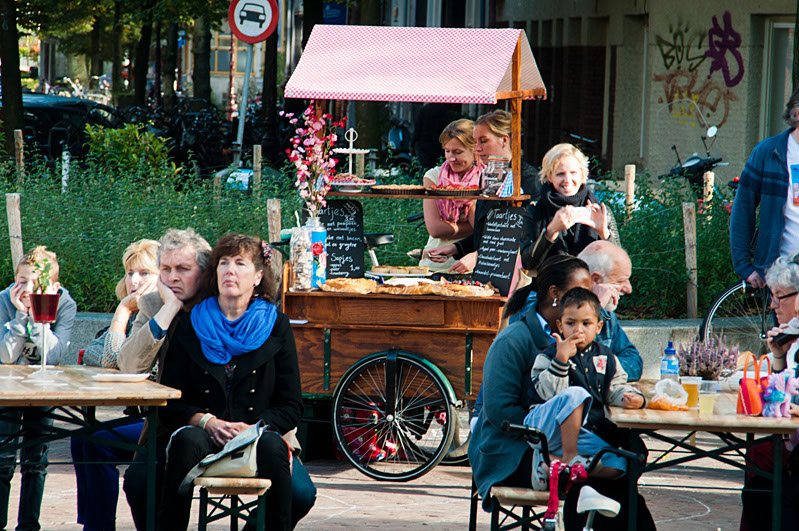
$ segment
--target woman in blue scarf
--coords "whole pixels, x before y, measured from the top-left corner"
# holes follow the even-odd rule
[[[257,455],[258,477],[271,479],[272,485],[266,496],[267,527],[271,530],[291,530],[291,450],[280,436],[297,425],[302,411],[301,389],[296,348],[288,318],[273,305],[277,290],[268,265],[271,249],[258,238],[239,234],[228,234],[219,240],[212,252],[209,276],[209,289],[214,295],[197,305],[179,323],[172,337],[169,355],[164,362],[161,383],[182,391],[181,399],[171,401],[163,408],[161,419],[173,433],[168,450],[166,472],[158,522],[158,529],[173,531],[187,529],[192,497],[178,495],[178,487],[188,471],[207,455],[218,452],[224,444],[241,431],[261,420],[269,427],[258,443]]]

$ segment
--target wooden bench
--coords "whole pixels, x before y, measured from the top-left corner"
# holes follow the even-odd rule
[[[496,486],[491,489],[490,494],[492,501],[491,524],[490,531],[502,531],[508,529],[520,528],[524,531],[541,528],[543,515],[549,499],[549,492],[517,487]],[[469,531],[476,531],[477,514],[479,510],[479,497],[475,483],[472,480],[472,486],[470,516]],[[535,512],[530,509],[534,507],[544,507],[543,511]],[[513,512],[520,507],[522,511],[521,517]],[[559,500],[559,506],[563,506],[563,500]],[[510,518],[510,523],[504,523]],[[504,515],[501,522],[500,515]]]
[[[246,521],[253,508],[256,508],[256,530],[265,531],[265,520],[266,512],[264,495],[271,485],[271,480],[256,478],[217,477],[196,477],[193,484],[200,487],[200,510],[198,531],[206,531],[208,523],[229,517],[231,518],[230,527],[231,531],[238,531],[238,518]],[[256,500],[245,503],[238,497],[242,495],[250,495],[257,496]],[[224,500],[229,500],[227,505]],[[210,504],[210,513],[208,510]]]

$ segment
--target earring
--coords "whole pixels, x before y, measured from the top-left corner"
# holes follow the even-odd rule
[[[557,299],[558,298],[554,298],[552,306],[555,307],[557,307],[558,306]]]

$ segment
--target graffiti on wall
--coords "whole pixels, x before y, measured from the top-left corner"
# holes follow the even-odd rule
[[[685,65],[689,71],[694,71],[709,57],[702,51],[704,39],[707,35],[702,31],[692,31],[687,23],[685,26],[669,27],[670,36],[669,40],[656,34],[655,39],[659,49],[664,66],[668,70],[673,66],[680,67]]]
[[[722,127],[729,117],[731,102],[738,100],[733,90],[743,79],[744,65],[740,49],[742,42],[741,35],[734,29],[730,12],[726,11],[720,19],[713,15],[710,27],[706,31],[693,29],[687,24],[670,25],[668,36],[654,35],[666,72],[654,74],[654,81],[663,87],[663,95],[658,102],[672,104],[669,109],[672,115],[682,124],[689,124],[692,128],[706,123]],[[700,67],[704,64],[708,64],[707,74],[700,74]],[[679,100],[692,99],[696,106]]]

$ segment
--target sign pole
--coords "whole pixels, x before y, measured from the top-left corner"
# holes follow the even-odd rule
[[[241,161],[242,148],[244,131],[248,108],[248,102],[249,82],[253,64],[254,46],[252,43],[248,43],[247,48],[246,64],[245,68],[244,83],[242,93],[241,101],[238,112],[238,129],[236,142],[234,148],[234,166],[239,168]]]

